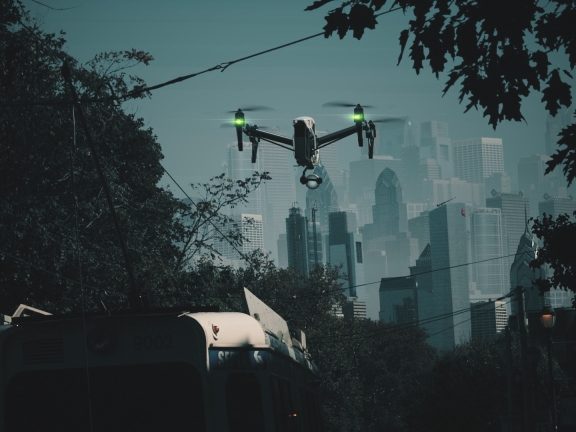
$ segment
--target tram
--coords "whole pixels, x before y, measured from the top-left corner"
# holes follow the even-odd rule
[[[135,314],[69,316],[43,315],[13,317],[11,323],[0,326],[1,383],[0,404],[0,432],[56,431],[61,432],[119,431],[278,432],[322,432],[318,392],[318,369],[307,354],[305,334],[297,330],[290,330],[283,318],[245,289],[246,313],[184,310],[157,311]]]

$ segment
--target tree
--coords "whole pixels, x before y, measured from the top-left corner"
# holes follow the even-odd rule
[[[342,285],[343,276],[338,268],[317,266],[307,275],[299,275],[292,269],[279,269],[262,254],[255,251],[251,266],[237,270],[219,265],[210,259],[202,260],[194,272],[188,290],[179,292],[180,302],[191,301],[195,304],[215,304],[225,311],[242,311],[241,295],[245,286],[284,318],[292,328],[302,329],[306,334],[308,349],[321,374],[320,385],[326,431],[379,431],[383,430],[406,431],[413,415],[415,398],[422,389],[420,379],[432,365],[436,356],[435,350],[426,343],[426,333],[416,326],[396,326],[364,319],[346,319],[336,317],[333,312],[335,306],[342,306],[345,302]]]
[[[0,303],[4,312],[9,313],[21,302],[54,312],[93,310],[103,301],[109,307],[117,309],[125,306],[129,288],[125,263],[84,130],[77,121],[79,112],[70,103],[35,105],[26,102],[48,98],[71,101],[60,72],[64,60],[70,65],[75,88],[82,100],[126,93],[133,86],[143,86],[143,80],[126,73],[129,68],[152,61],[152,55],[136,50],[100,54],[83,66],[63,51],[63,37],[44,33],[18,1],[1,1],[0,7],[0,176]],[[158,182],[164,174],[161,148],[152,130],[145,127],[143,120],[127,112],[116,102],[83,104],[90,132],[95,141],[134,271],[138,288],[152,298],[181,289],[189,278],[187,263],[196,254],[215,251],[211,240],[223,235],[214,227],[226,223],[227,217],[221,214],[222,205],[239,205],[268,176],[257,174],[247,180],[233,182],[219,175],[210,182],[196,187],[204,190],[204,199],[197,206],[177,200],[170,191],[159,187]],[[242,234],[230,228],[227,233],[238,246],[243,240]]]

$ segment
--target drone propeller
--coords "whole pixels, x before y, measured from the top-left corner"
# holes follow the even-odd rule
[[[340,101],[331,101],[333,102],[328,102],[323,104],[322,107],[326,108],[333,107],[347,107],[347,108],[351,107],[355,107],[358,105],[352,103]],[[374,108],[374,106],[372,105],[361,105],[363,109],[364,108]]]
[[[272,108],[267,106],[255,105],[251,105],[243,108],[239,108],[244,112],[249,112],[268,111],[276,111]],[[237,111],[235,110],[233,111],[227,111],[227,113],[236,113]]]
[[[407,121],[407,117],[388,117],[384,118],[380,118],[371,121],[374,123],[404,123]]]
[[[231,129],[236,127],[236,125],[232,123],[225,123],[220,125],[220,128],[229,128]],[[269,126],[257,125],[258,129],[272,129],[274,128]]]

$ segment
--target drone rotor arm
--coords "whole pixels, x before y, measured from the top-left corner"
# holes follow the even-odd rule
[[[319,149],[325,145],[323,144],[329,145],[328,144],[347,137],[352,135],[357,132],[357,126],[356,125],[325,135],[321,137],[317,137],[316,140]]]
[[[279,143],[291,146],[293,145],[293,139],[280,135],[275,134],[258,129],[250,129],[249,136],[253,136],[264,139],[275,141]]]

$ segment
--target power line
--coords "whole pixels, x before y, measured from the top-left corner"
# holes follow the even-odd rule
[[[484,302],[466,308],[434,316],[412,323],[400,324],[382,329],[377,329],[353,333],[349,333],[344,335],[339,335],[333,338],[324,338],[317,343],[323,344],[335,339],[340,339],[343,337],[349,337],[352,339],[363,339],[370,334],[381,334],[392,333],[397,331],[401,331],[418,326],[424,326],[428,324],[450,318],[473,310],[485,306]],[[511,292],[503,296],[494,300],[495,301],[501,301],[515,294]]]
[[[139,96],[145,93],[184,81],[206,73],[218,70],[223,72],[229,67],[237,63],[277,50],[309,40],[326,34],[325,31],[309,36],[269,49],[231,61],[223,62],[202,71],[179,77],[170,80],[153,86],[136,88],[124,95],[118,96],[111,96],[104,98],[98,98],[80,99],[78,103],[96,103],[118,101],[122,101]],[[69,100],[59,99],[52,99],[50,100],[18,102],[13,102],[0,104],[0,106],[14,106],[55,105],[68,104]],[[375,15],[376,17],[402,9],[401,6]],[[22,26],[31,32],[29,27],[20,22]],[[51,47],[48,48],[53,51]]]

